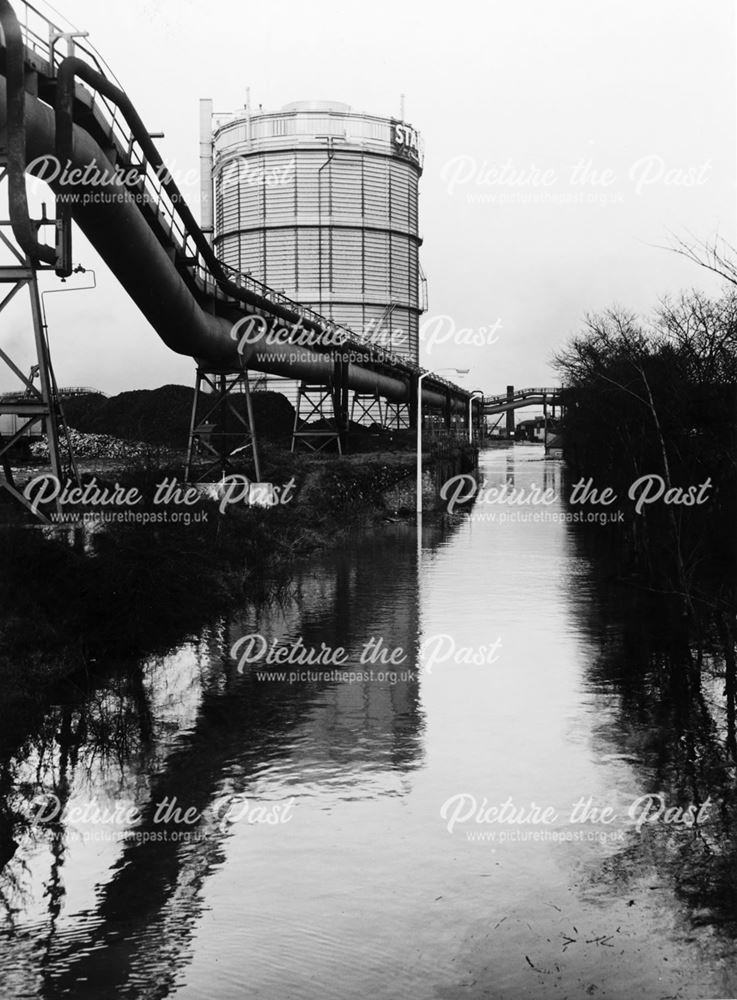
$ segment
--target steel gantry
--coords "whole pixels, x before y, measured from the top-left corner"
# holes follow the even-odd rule
[[[52,266],[35,261],[17,244],[11,219],[1,219],[0,224],[0,283],[1,289],[0,314],[4,313],[20,293],[27,289],[28,322],[31,332],[34,360],[28,375],[24,374],[20,364],[11,355],[5,344],[0,347],[0,361],[5,371],[20,382],[18,391],[5,393],[0,398],[0,414],[5,419],[0,441],[0,457],[2,468],[0,487],[43,522],[47,520],[16,487],[12,469],[13,450],[25,439],[44,436],[47,443],[51,473],[59,483],[68,478],[79,480],[52,364],[47,329],[38,282],[38,271],[53,270]],[[8,163],[6,158],[0,167],[0,200],[5,193],[9,196],[3,202],[10,200]],[[35,222],[29,218],[30,232],[54,223],[45,217]],[[5,330],[11,329],[10,324],[2,324]],[[65,447],[60,447],[60,437]]]

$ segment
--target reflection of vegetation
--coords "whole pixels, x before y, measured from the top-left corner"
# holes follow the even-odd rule
[[[170,977],[190,958],[192,934],[203,906],[201,886],[212,869],[222,864],[229,828],[220,829],[215,806],[224,795],[255,797],[267,762],[280,775],[266,797],[291,795],[290,769],[300,770],[308,756],[310,783],[324,781],[331,794],[355,797],[358,773],[363,796],[396,794],[384,778],[390,772],[400,781],[418,764],[422,720],[413,658],[407,665],[413,677],[389,688],[380,683],[364,688],[360,699],[328,677],[305,684],[260,681],[253,670],[240,671],[228,654],[236,638],[253,630],[274,631],[271,622],[289,621],[310,648],[325,640],[331,647],[362,648],[380,613],[394,632],[395,640],[409,650],[417,630],[415,601],[402,605],[417,574],[414,529],[401,524],[380,535],[362,534],[351,547],[296,573],[293,599],[279,613],[277,601],[219,621],[193,645],[159,663],[151,660],[144,672],[134,660],[90,682],[90,690],[73,692],[64,707],[50,709],[9,767],[7,793],[18,818],[12,834],[22,847],[2,875],[10,907],[39,905],[39,898],[23,899],[22,890],[29,882],[21,863],[33,843],[48,851],[32,861],[32,875],[43,873],[45,917],[10,940],[8,962],[23,967],[25,939],[33,941],[33,959],[42,970],[45,996],[62,996],[84,981],[92,992],[119,989],[154,968],[163,970],[153,993],[163,996],[172,985]],[[35,796],[50,792],[73,801],[131,799],[141,810],[143,833],[182,832],[184,825],[154,820],[155,806],[167,797],[203,817],[196,830],[204,837],[186,844],[174,840],[122,843],[114,863],[104,873],[95,869],[95,903],[81,915],[66,913],[75,933],[61,933],[58,917],[70,872],[63,867],[70,850],[70,823],[34,829],[22,820]],[[436,546],[447,530],[437,526],[429,543]],[[121,925],[126,928],[126,948],[120,949]],[[391,558],[393,574],[386,580],[386,564]]]
[[[659,595],[658,614],[666,617],[673,643],[667,663],[674,682],[685,687],[694,707],[703,696],[705,650],[716,647],[722,664],[726,707],[726,747],[736,761],[735,715],[737,690],[734,618],[737,577],[737,538],[734,531],[737,494],[737,292],[730,291],[714,302],[695,292],[661,304],[651,325],[644,325],[633,316],[615,311],[589,319],[587,330],[560,353],[556,363],[566,385],[564,434],[570,479],[591,479],[597,489],[611,488],[619,498],[615,508],[624,512],[624,523],[595,527],[590,534],[608,539],[617,574],[643,591]],[[660,499],[637,511],[628,491],[643,476],[654,476],[663,487]],[[710,481],[697,504],[695,487]],[[691,502],[681,501],[692,487]]]
[[[51,875],[45,890],[52,922],[58,915],[64,893],[61,876],[65,853],[65,823],[56,821],[40,825],[32,820],[32,805],[52,794],[63,804],[68,800],[74,774],[81,781],[111,782],[117,787],[130,760],[146,752],[150,739],[150,707],[142,687],[140,672],[126,676],[113,675],[103,687],[93,689],[85,700],[75,704],[64,704],[48,711],[33,734],[28,735],[14,757],[4,759],[0,776],[0,843],[2,879],[0,883],[0,903],[10,917],[22,901],[25,865],[12,859],[20,842],[47,843],[52,855]]]
[[[669,804],[715,803],[705,827],[688,830],[658,822],[633,835],[627,848],[611,856],[600,876],[622,886],[643,876],[671,884],[686,906],[692,923],[709,923],[737,930],[737,794],[734,781],[737,747],[735,732],[735,588],[737,581],[737,541],[734,530],[737,487],[737,293],[730,291],[714,302],[695,292],[662,304],[650,325],[617,310],[589,319],[587,330],[560,353],[556,363],[566,385],[564,433],[569,481],[591,480],[597,489],[612,488],[618,499],[613,509],[624,512],[623,524],[573,526],[579,543],[593,559],[600,596],[591,623],[596,637],[607,636],[590,678],[599,687],[619,693],[616,746],[641,761],[645,788],[662,793]],[[644,476],[660,477],[664,497],[637,512],[629,491],[632,483]],[[665,491],[696,486],[710,480],[705,504],[664,504]]]
[[[595,545],[596,539],[574,527],[577,545],[594,561],[595,600],[580,620],[601,650],[587,677],[596,690],[616,694],[617,712],[613,722],[608,715],[593,736],[597,750],[607,752],[612,746],[633,763],[645,791],[661,794],[668,806],[700,805],[712,799],[704,826],[690,829],[657,821],[630,835],[627,846],[607,859],[596,878],[636,897],[638,884],[644,877],[646,886],[671,886],[685,906],[691,924],[714,924],[730,935],[737,931],[737,798],[734,757],[724,700],[724,648],[714,630],[693,631],[686,622],[676,629],[667,596],[636,589],[615,578],[616,561],[606,545]]]

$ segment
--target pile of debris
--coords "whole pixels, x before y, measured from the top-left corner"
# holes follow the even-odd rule
[[[84,433],[69,427],[69,438],[74,457],[80,459],[115,459],[128,460],[144,459],[156,451],[151,445],[143,442],[123,440],[106,434]],[[30,445],[30,450],[33,457],[43,459],[49,456],[47,437]],[[66,441],[62,433],[60,440],[61,451],[66,452]]]
[[[194,391],[191,387],[169,384],[153,390],[130,390],[108,398],[95,393],[81,394],[63,401],[64,414],[69,425],[84,433],[109,435],[137,442],[145,441],[152,445],[183,449],[187,447]],[[283,395],[270,391],[259,391],[252,394],[254,415],[258,435],[273,440],[290,442],[295,410]],[[230,405],[245,418],[246,412],[245,394],[237,393],[230,397]],[[207,394],[203,394],[198,419],[202,421],[211,407]],[[229,413],[230,429],[238,423],[236,417]],[[217,423],[217,412],[212,419]]]

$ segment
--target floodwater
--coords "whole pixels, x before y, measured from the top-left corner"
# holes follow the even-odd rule
[[[735,777],[719,756],[719,718],[711,719],[702,742],[693,725],[677,733],[656,679],[632,674],[639,632],[614,610],[592,564],[558,502],[501,520],[488,503],[441,523],[426,521],[419,547],[414,524],[389,525],[301,568],[282,604],[220,621],[168,656],[116,669],[55,705],[13,758],[2,763],[2,783],[17,819],[18,850],[1,875],[0,997],[174,998],[178,1000],[467,998],[580,997],[706,998],[735,996],[733,847],[719,809],[706,805],[698,823],[687,822],[709,797],[719,800],[718,777]],[[558,487],[562,468],[532,445],[482,454],[488,484]],[[294,663],[254,663],[256,647],[274,642]],[[323,656],[320,665],[298,664],[300,650]]]

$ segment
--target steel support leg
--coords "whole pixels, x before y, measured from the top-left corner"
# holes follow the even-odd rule
[[[10,286],[0,301],[0,316],[23,288],[28,289],[36,362],[32,369],[32,375],[26,376],[5,350],[0,347],[0,361],[21,383],[17,392],[5,394],[0,400],[0,414],[11,418],[5,433],[0,435],[0,459],[2,466],[0,487],[38,519],[48,523],[48,519],[40,510],[34,510],[31,504],[16,487],[12,474],[10,452],[19,442],[45,434],[48,443],[50,471],[60,484],[67,478],[78,479],[67,428],[63,421],[51,360],[38,285],[37,273],[39,268],[21,253],[6,233],[9,223],[3,220],[0,224],[0,246],[11,253],[12,262],[0,266],[0,286]],[[62,460],[59,443],[59,422],[66,437],[68,453],[68,466]],[[62,510],[57,499],[55,507],[58,514]],[[39,378],[39,386],[35,384],[34,375]]]
[[[261,474],[256,429],[247,369],[229,373],[212,372],[198,367],[191,415],[185,474],[185,482],[206,482],[216,473],[219,479],[234,472],[233,457],[251,450],[256,480],[261,481]],[[234,404],[234,398],[245,396],[246,417]],[[204,466],[196,470],[194,461],[198,456],[205,462]]]
[[[338,453],[342,455],[344,434],[341,430],[340,421],[340,400],[336,399],[337,387],[311,384],[302,381],[299,386],[291,446],[292,453],[300,443],[314,453],[319,453],[331,445],[336,443]]]

